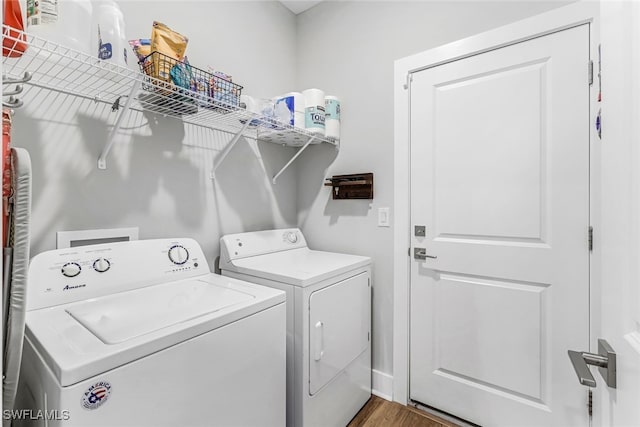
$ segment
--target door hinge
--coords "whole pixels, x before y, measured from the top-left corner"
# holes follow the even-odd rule
[[[404,87],[405,90],[408,90],[410,82],[412,81],[412,74],[408,73],[406,76],[406,82],[403,87]]]
[[[411,247],[409,247],[408,250],[408,255],[410,258],[411,254]]]
[[[591,226],[589,226],[588,237],[588,241],[589,251],[592,251],[593,249],[593,227]]]
[[[589,60],[588,67],[588,77],[589,85],[590,87],[593,83],[594,75],[594,64],[592,60]]]
[[[593,401],[592,390],[589,390],[588,393],[588,405],[587,403],[588,409],[588,414],[590,418],[592,417],[593,413]]]
[[[367,340],[369,343],[370,339],[370,332],[368,332],[367,336]]]

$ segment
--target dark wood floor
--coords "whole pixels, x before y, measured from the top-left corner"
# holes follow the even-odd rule
[[[350,427],[453,427],[457,426],[439,418],[410,407],[404,406],[398,403],[385,400],[373,395],[369,401],[347,426]]]

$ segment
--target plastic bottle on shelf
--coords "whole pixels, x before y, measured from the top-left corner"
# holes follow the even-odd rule
[[[125,67],[127,66],[127,41],[125,31],[124,17],[118,5],[112,0],[101,0],[94,3],[91,35],[92,54],[105,61]]]
[[[325,137],[330,140],[335,141],[340,141],[340,101],[339,97],[327,95],[325,98]]]
[[[86,54],[91,54],[90,42],[92,14],[93,9],[91,0],[30,0],[26,2],[27,16],[27,26],[26,31],[31,34]]]

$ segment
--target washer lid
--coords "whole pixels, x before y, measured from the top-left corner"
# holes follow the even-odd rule
[[[370,258],[361,256],[312,250],[306,247],[302,248],[256,256],[234,260],[219,267],[223,270],[227,270],[249,275],[268,279],[297,286],[305,287],[358,268],[368,266],[371,262]]]
[[[244,302],[252,300],[255,296],[236,290],[224,287],[213,286],[209,283],[197,280],[188,280],[177,286],[170,284],[154,286],[108,296],[95,300],[82,302],[66,309],[66,312],[106,344],[115,344],[192,319]]]
[[[71,385],[209,332],[285,302],[285,292],[214,274],[207,274],[199,277],[156,285],[88,300],[52,307],[28,311],[26,315],[25,339],[39,354],[61,386]]]

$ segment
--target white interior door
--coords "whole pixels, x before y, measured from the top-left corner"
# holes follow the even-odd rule
[[[427,259],[411,261],[410,350],[410,398],[484,426],[588,426],[587,389],[579,384],[566,353],[568,349],[589,349],[589,86],[587,68],[589,57],[589,25],[583,25],[414,73],[411,85],[411,186],[412,258],[416,248],[426,248]],[[426,227],[425,237],[415,236],[413,225]]]

